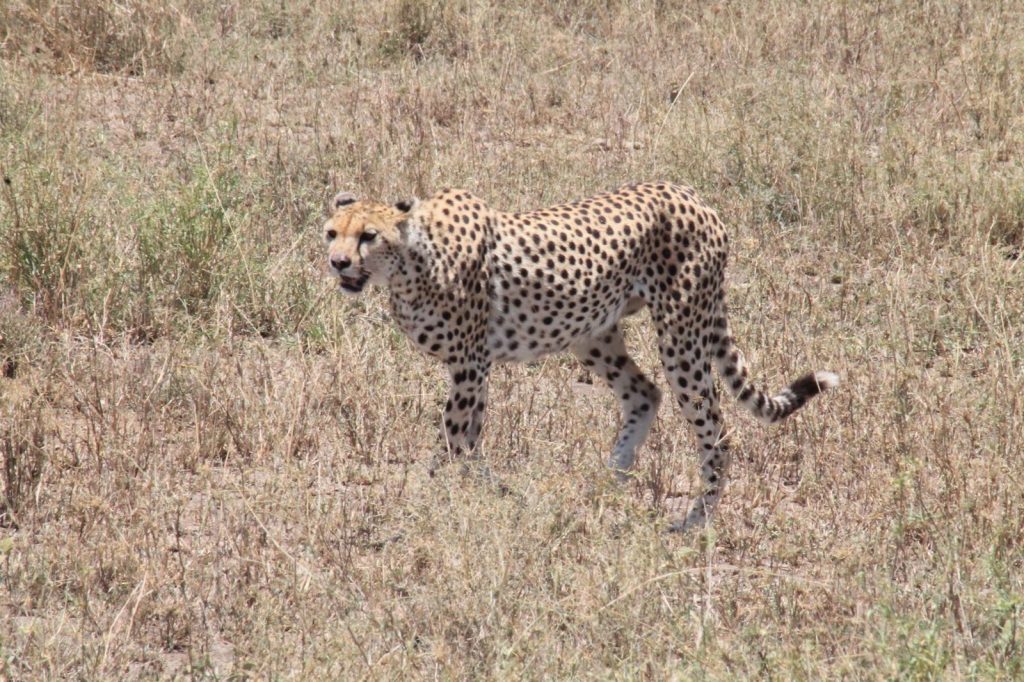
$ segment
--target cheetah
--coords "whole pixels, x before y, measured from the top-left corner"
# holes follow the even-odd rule
[[[357,296],[368,285],[387,286],[394,320],[418,349],[444,362],[451,378],[443,416],[444,435],[451,455],[473,452],[484,424],[488,375],[495,363],[528,361],[567,349],[608,384],[620,402],[621,420],[608,465],[623,479],[634,464],[637,448],[645,441],[661,401],[661,391],[630,358],[620,325],[621,318],[649,309],[657,335],[661,363],[674,396],[699,440],[702,490],[685,517],[672,525],[672,531],[706,526],[724,491],[731,455],[712,370],[713,365],[729,392],[761,422],[780,422],[820,392],[838,385],[838,375],[825,371],[810,372],[772,396],[751,384],[743,355],[736,346],[726,316],[724,277],[728,242],[720,217],[690,188],[669,183],[635,184],[568,204],[521,213],[499,212],[466,190],[446,189],[429,198],[388,204],[340,193],[334,198],[324,230],[329,270],[344,293]]]

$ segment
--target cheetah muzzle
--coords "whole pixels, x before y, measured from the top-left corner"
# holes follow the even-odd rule
[[[342,275],[338,275],[339,283],[339,287],[347,293],[358,294],[363,290],[369,278],[365,273],[354,277]]]

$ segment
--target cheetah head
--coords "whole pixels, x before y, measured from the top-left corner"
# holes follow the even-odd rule
[[[358,200],[350,192],[341,192],[333,199],[330,206],[332,214],[324,226],[324,237],[328,252],[328,266],[332,275],[338,278],[341,291],[351,295],[359,294],[367,284],[387,284],[391,277],[402,267],[404,247],[404,224],[416,202],[400,202],[394,206],[368,200]]]

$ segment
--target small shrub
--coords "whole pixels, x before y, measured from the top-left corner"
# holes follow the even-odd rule
[[[178,8],[149,0],[131,0],[115,3],[98,0],[74,1],[16,0],[0,9],[0,52],[31,58],[42,58],[57,72],[95,71],[103,73],[126,73],[139,76],[152,71],[178,71],[185,47],[184,41],[177,39],[188,22],[185,14]]]
[[[35,489],[41,478],[46,459],[44,429],[39,410],[25,410],[13,415],[5,415],[0,433],[0,454],[2,458],[3,493],[0,497],[0,527],[16,526],[19,513],[33,502]]]
[[[385,33],[382,49],[386,56],[398,58],[410,53],[417,61],[433,54],[439,54],[447,58],[461,57],[469,51],[466,17],[467,8],[460,3],[448,3],[437,0],[400,0],[397,7],[392,30]]]
[[[33,361],[41,350],[43,333],[42,327],[37,318],[23,312],[12,294],[0,291],[0,380],[16,378],[23,366]]]
[[[0,271],[5,275],[11,288],[24,304],[52,322],[65,317],[82,290],[82,278],[85,270],[96,265],[85,257],[85,247],[100,230],[95,216],[81,209],[70,179],[58,176],[45,169],[35,169],[12,178],[5,177],[4,211],[0,215],[0,224],[4,237]]]

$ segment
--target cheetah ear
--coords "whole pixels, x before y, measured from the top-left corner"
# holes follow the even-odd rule
[[[356,202],[356,197],[353,193],[346,191],[342,191],[337,194],[330,203],[330,207],[332,211],[336,210],[341,207]]]
[[[411,199],[399,201],[394,204],[394,207],[398,210],[404,213],[409,213],[417,207],[419,200],[415,197]]]
[[[410,213],[418,207],[420,200],[414,197],[412,199],[395,202],[393,206],[404,215],[400,216],[395,224],[397,230],[402,243],[408,245],[412,236],[413,227],[411,224]]]

